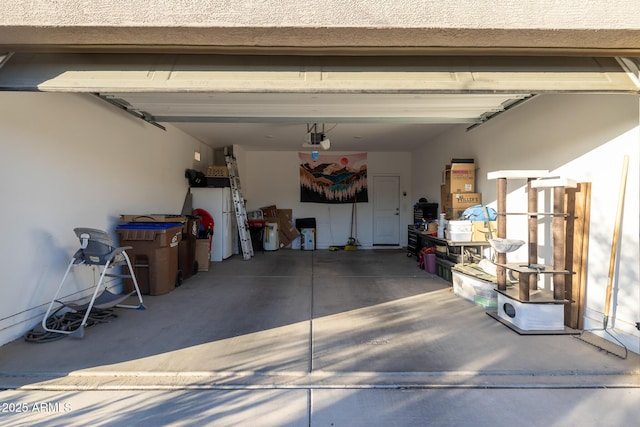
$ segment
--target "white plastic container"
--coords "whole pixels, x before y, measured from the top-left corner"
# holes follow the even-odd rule
[[[311,228],[302,228],[301,231],[301,250],[315,250],[315,229]]]
[[[502,319],[525,331],[541,330],[548,331],[564,331],[564,306],[562,302],[554,303],[542,303],[522,302],[498,292],[497,299],[498,316]]]
[[[448,230],[445,230],[445,238],[448,240],[455,242],[470,242],[472,237],[472,233],[471,231],[467,232],[452,232]]]
[[[263,247],[265,251],[273,251],[279,249],[278,224],[276,223],[266,222],[264,228]]]
[[[473,223],[468,220],[450,220],[447,224],[447,230],[453,233],[462,232],[472,232]]]

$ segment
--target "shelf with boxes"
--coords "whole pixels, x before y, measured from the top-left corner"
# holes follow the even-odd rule
[[[473,221],[446,221],[442,216],[439,221],[442,223],[446,222],[447,226],[441,225],[438,229],[445,228],[444,236],[440,237],[444,232],[440,231],[435,235],[431,234],[426,236],[429,246],[435,247],[437,272],[439,276],[452,283],[453,277],[452,272],[456,266],[461,266],[478,263],[484,258],[485,249],[489,249],[490,245],[482,233],[478,233],[479,238],[474,240]]]

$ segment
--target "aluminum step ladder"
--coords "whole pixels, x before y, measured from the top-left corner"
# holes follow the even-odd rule
[[[244,260],[250,260],[254,255],[253,247],[250,235],[245,203],[242,193],[236,160],[233,155],[225,155],[225,160],[229,174],[229,178],[236,217],[241,246]]]

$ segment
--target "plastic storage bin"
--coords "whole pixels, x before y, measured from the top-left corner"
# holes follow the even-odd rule
[[[127,223],[119,225],[116,231],[119,236],[121,246],[130,246],[127,252],[132,262],[140,289],[143,294],[156,295],[166,294],[174,289],[177,281],[181,280],[181,273],[178,268],[178,248],[182,237],[183,223]],[[125,292],[133,291],[133,283],[125,278],[124,284]]]
[[[471,231],[467,232],[454,232],[447,230],[445,232],[445,238],[448,240],[455,242],[470,242],[472,237],[472,233]]]

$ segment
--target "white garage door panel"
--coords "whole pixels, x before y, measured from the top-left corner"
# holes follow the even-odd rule
[[[326,117],[334,118],[326,121],[344,121],[346,117],[355,120],[369,119],[374,117],[379,119],[424,122],[431,120],[442,122],[472,123],[488,111],[499,111],[508,100],[522,99],[526,95],[512,94],[450,94],[446,95],[430,94],[415,95],[409,94],[334,93],[330,94],[257,93],[133,93],[109,92],[109,97],[124,100],[137,109],[151,114],[161,121],[192,120],[199,118],[226,119],[251,117],[262,120],[271,120],[278,117],[286,117],[290,120]]]
[[[92,92],[384,92],[467,93],[488,91],[521,92],[570,91],[589,92],[637,92],[638,88],[614,58],[508,57],[331,57],[179,55],[54,54],[20,53],[12,56],[0,70],[0,90],[21,90]]]

